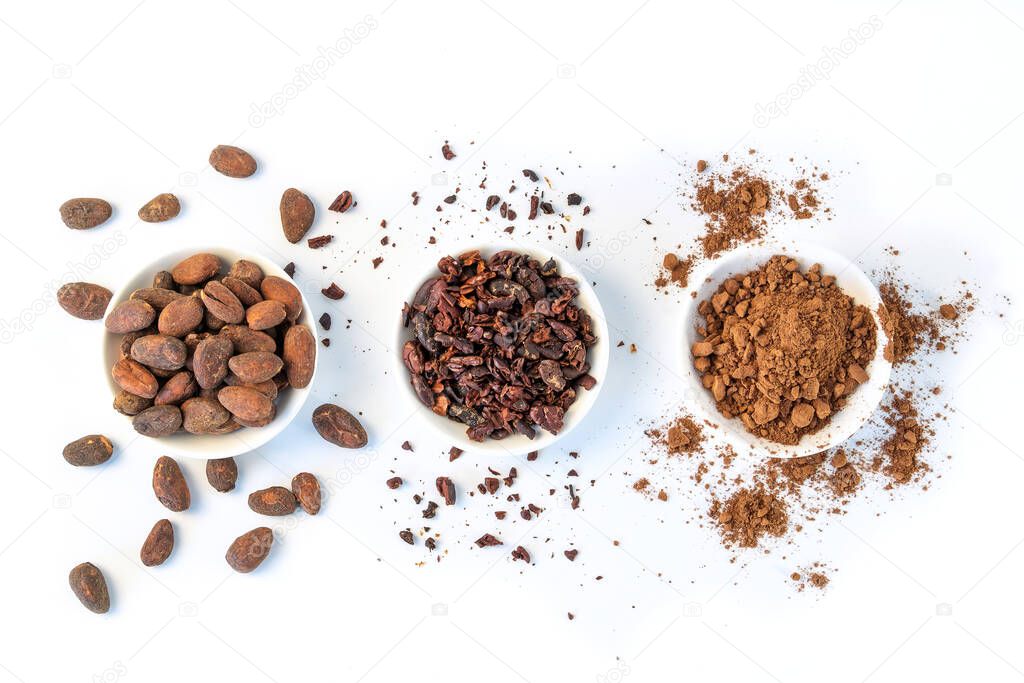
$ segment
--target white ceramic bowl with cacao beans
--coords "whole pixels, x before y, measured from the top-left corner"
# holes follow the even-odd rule
[[[225,434],[195,434],[180,430],[173,434],[152,439],[165,453],[178,456],[205,459],[232,457],[257,449],[271,441],[287,427],[298,414],[310,393],[315,381],[319,360],[320,344],[314,317],[300,285],[295,283],[303,306],[294,322],[305,326],[311,334],[317,357],[314,362],[310,381],[302,388],[288,386],[278,392],[274,402],[276,413],[269,423],[259,427],[247,427]],[[169,271],[177,264],[195,254],[206,253],[216,255],[221,261],[220,276],[226,275],[232,264],[243,259],[254,263],[262,269],[264,276],[275,276],[291,283],[292,279],[274,262],[258,254],[241,252],[231,248],[218,246],[197,246],[161,255],[138,269],[135,274],[125,279],[114,293],[107,309],[107,316],[120,303],[129,299],[135,290],[153,286],[154,276],[161,271]],[[111,369],[122,356],[121,347],[123,335],[104,329],[101,333],[101,368],[107,389],[103,394],[103,401],[109,404],[120,389],[113,379]],[[111,406],[111,420],[123,420],[130,427],[133,417],[121,414]],[[281,353],[281,340],[277,339],[277,353]]]
[[[579,426],[595,403],[607,374],[609,358],[609,335],[607,323],[601,304],[585,276],[563,257],[538,247],[516,243],[462,244],[456,248],[438,249],[426,262],[425,268],[410,275],[401,291],[405,292],[404,300],[395,303],[397,322],[393,344],[394,374],[399,387],[399,395],[405,413],[414,412],[432,429],[452,445],[467,451],[495,455],[519,455],[548,448]],[[493,438],[477,441],[468,437],[466,424],[434,412],[421,401],[412,385],[410,373],[403,360],[403,345],[415,335],[412,323],[407,327],[403,324],[402,307],[404,303],[412,304],[423,283],[440,275],[436,263],[445,256],[456,257],[477,250],[487,260],[498,251],[510,251],[530,256],[543,264],[553,259],[560,276],[575,279],[578,293],[573,303],[590,315],[595,343],[587,349],[586,361],[589,365],[587,373],[597,381],[590,390],[577,386],[577,398],[564,412],[562,427],[556,435],[534,424],[535,434],[533,439],[517,432],[499,439]]]
[[[721,426],[721,434],[741,457],[750,454],[762,457],[794,458],[812,455],[841,444],[857,432],[872,415],[887,392],[892,365],[884,356],[887,338],[877,314],[882,302],[878,289],[856,265],[842,254],[814,244],[768,244],[743,245],[712,260],[701,262],[689,276],[696,297],[686,296],[679,356],[682,360],[680,374],[683,379],[684,404],[693,410],[695,417]],[[797,259],[802,273],[815,264],[821,264],[823,274],[835,276],[837,285],[859,305],[863,305],[874,318],[877,330],[875,355],[865,369],[869,378],[847,397],[845,405],[831,414],[828,423],[818,431],[806,434],[794,445],[781,444],[751,433],[738,418],[728,419],[719,412],[711,392],[704,388],[700,372],[695,368],[691,348],[701,339],[696,327],[704,322],[698,311],[699,302],[710,299],[726,278],[754,271],[778,253]]]

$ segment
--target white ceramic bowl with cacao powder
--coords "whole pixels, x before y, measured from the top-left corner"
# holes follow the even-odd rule
[[[583,274],[567,261],[558,255],[541,248],[514,243],[487,243],[463,245],[436,251],[436,258],[423,259],[429,262],[429,266],[409,277],[403,291],[408,292],[403,300],[396,303],[396,310],[399,314],[393,344],[393,371],[398,385],[403,414],[414,412],[449,443],[469,452],[516,456],[548,448],[575,429],[583,420],[596,401],[606,377],[609,358],[609,334],[604,312],[596,294]],[[557,266],[559,275],[575,279],[579,291],[574,303],[591,316],[596,342],[588,349],[587,360],[590,364],[589,374],[596,379],[596,384],[589,390],[579,388],[576,401],[565,411],[563,426],[556,435],[536,426],[534,439],[517,433],[501,439],[489,438],[482,442],[471,440],[467,435],[467,426],[460,422],[434,413],[420,402],[410,383],[410,374],[402,359],[402,347],[413,335],[412,326],[406,327],[402,324],[401,310],[404,303],[411,302],[424,282],[438,276],[437,261],[444,256],[456,256],[478,250],[486,260],[498,251],[510,251],[529,255],[541,263],[553,259]]]
[[[724,253],[718,258],[700,263],[689,276],[696,296],[687,298],[681,341],[682,374],[685,382],[684,402],[694,410],[695,415],[719,426],[726,439],[741,456],[752,451],[759,455],[787,458],[802,457],[817,453],[842,443],[852,436],[872,415],[887,391],[892,364],[884,358],[885,334],[877,317],[877,311],[882,302],[877,288],[857,266],[843,255],[818,245],[804,244],[800,245],[745,245]],[[702,341],[696,327],[704,321],[697,310],[700,302],[711,298],[725,279],[756,270],[778,253],[797,260],[802,273],[815,264],[821,264],[823,274],[835,276],[837,286],[857,304],[864,306],[875,318],[877,333],[875,355],[865,369],[869,378],[847,397],[845,405],[832,413],[828,422],[818,431],[804,435],[795,445],[782,444],[751,433],[738,418],[728,419],[719,412],[711,392],[703,387],[700,372],[695,368],[691,350],[696,342]]]
[[[180,431],[172,435],[153,440],[165,454],[191,458],[208,459],[237,456],[256,449],[268,443],[285,429],[301,410],[316,381],[322,347],[319,341],[316,322],[300,284],[296,282],[302,301],[303,310],[295,322],[306,325],[313,334],[317,351],[312,378],[305,388],[287,387],[276,398],[276,414],[269,424],[258,428],[244,428],[231,433],[218,435],[201,435]],[[220,257],[222,264],[221,275],[225,274],[232,263],[243,258],[261,267],[265,276],[273,275],[291,282],[292,278],[274,262],[257,254],[243,253],[229,247],[213,246],[198,246],[165,254],[143,266],[134,274],[122,281],[121,287],[115,291],[107,309],[108,314],[119,302],[127,300],[136,289],[152,286],[154,275],[163,270],[168,271],[187,257],[199,253],[209,253]],[[102,400],[109,403],[119,389],[111,377],[111,368],[120,357],[121,335],[102,330],[101,346],[102,371],[105,385],[109,387]],[[132,418],[122,415],[111,406],[111,420],[121,420],[130,430]]]

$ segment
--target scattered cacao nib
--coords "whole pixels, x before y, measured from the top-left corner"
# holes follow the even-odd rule
[[[339,286],[332,282],[328,287],[322,289],[321,293],[326,297],[333,300],[339,300],[345,296],[345,292]]]
[[[380,243],[383,246],[387,246],[389,243],[389,238],[386,234],[385,236],[381,238]]]
[[[500,197],[497,195],[490,195],[486,201],[486,210],[489,211],[493,209],[500,201]]]
[[[581,205],[582,198],[578,193],[572,192],[567,197],[567,205],[571,206]]]
[[[446,505],[450,506],[455,504],[456,500],[456,490],[454,485],[450,478],[446,477],[438,477],[436,480],[436,486],[439,493],[444,499]]]
[[[404,450],[408,451],[412,451],[414,450],[411,444],[408,440],[407,440],[402,443],[401,448]]]
[[[525,520],[529,521],[532,519],[532,515],[531,511],[523,507],[520,511],[520,516]]]
[[[414,537],[410,529],[406,529],[399,532],[399,537],[406,543],[410,545],[414,545]]]
[[[492,494],[496,493],[500,486],[500,480],[494,477],[486,477],[483,484],[484,488],[488,493]]]
[[[457,197],[454,193],[451,195],[447,196],[443,199],[444,203],[448,204],[452,204],[456,201]]]
[[[521,560],[529,564],[531,559],[530,554],[520,545],[513,550],[511,554],[513,560]]]
[[[379,225],[382,229],[386,229],[387,227],[387,221],[386,219],[382,219]]]
[[[567,476],[572,477],[579,477],[578,472],[574,469],[570,469],[567,474]]]
[[[333,202],[329,205],[329,210],[341,213],[343,213],[354,207],[356,203],[353,198],[352,193],[346,190],[341,192]]]
[[[423,497],[418,494],[414,494],[413,499],[414,503],[418,505],[422,502],[422,498]]]
[[[514,231],[515,227],[513,226],[509,226],[504,229],[505,233],[512,234]]]
[[[506,519],[506,512],[504,511],[495,511],[495,515],[497,519],[502,520]]]
[[[502,541],[491,534],[487,533],[478,538],[475,542],[478,547],[486,547],[503,545]]]
[[[585,206],[582,212],[583,217],[584,216],[588,216],[591,211],[590,205],[586,205],[588,206]]]
[[[574,620],[575,616],[574,613],[571,612],[567,612],[567,616],[570,621],[573,620]]]
[[[320,341],[325,347],[329,347],[331,343],[331,342],[330,338],[324,338]]]
[[[434,518],[436,514],[436,511],[439,507],[437,503],[433,501],[428,501],[427,506],[422,512],[422,517],[427,519]]]
[[[288,276],[293,278],[296,271],[296,266],[294,262],[289,262],[283,269]]]
[[[372,260],[373,268],[376,269],[381,265],[383,261],[383,257],[376,257]]]
[[[533,461],[537,460],[539,453],[538,451],[531,451],[526,456],[528,461]]]
[[[330,243],[333,239],[333,235],[326,235],[310,238],[306,241],[310,249],[318,249],[323,247]]]
[[[513,209],[509,208],[507,212],[505,217],[510,221],[512,221],[516,220],[517,216],[517,214]]]
[[[564,556],[570,561],[575,561],[578,554],[578,550],[574,549],[564,550]]]
[[[464,453],[463,449],[452,446],[449,452],[449,462],[453,461],[457,459]]]
[[[556,435],[562,429],[565,411],[577,400],[581,378],[588,373],[587,351],[596,341],[591,317],[573,303],[579,293],[577,282],[559,274],[554,259],[544,263],[512,251],[499,251],[486,260],[475,250],[456,257],[447,256],[438,261],[438,276],[426,281],[403,311],[406,327],[411,328],[411,337],[403,346],[402,357],[418,400],[438,414],[466,424],[468,438],[478,441],[518,434],[533,438],[538,427]]]
[[[577,251],[581,250],[583,245],[584,239],[584,230],[581,228],[576,231],[575,236],[575,244]]]
[[[324,330],[330,330],[331,328],[332,320],[330,314],[325,312],[320,316],[319,321]]]
[[[417,191],[411,192],[412,202],[414,206],[418,205],[420,197]]]
[[[455,158],[456,156],[455,152],[451,148],[451,147],[447,142],[442,146],[441,151],[444,159],[449,161]]]
[[[432,551],[436,549],[436,540],[432,537],[428,537],[425,541],[425,546],[428,550]]]
[[[540,202],[540,207],[543,213],[547,215],[550,215],[554,213],[553,205],[549,202]]]
[[[390,478],[386,481],[387,488],[394,490],[399,488],[403,483],[403,479],[397,476]]]
[[[537,218],[539,203],[540,203],[539,196],[533,195],[530,199],[530,209],[528,217],[529,220],[533,220]]]
[[[534,182],[538,182],[539,178],[538,174],[534,171],[529,169],[525,169],[522,171],[524,176]]]

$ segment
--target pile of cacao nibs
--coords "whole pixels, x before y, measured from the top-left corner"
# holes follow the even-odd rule
[[[597,380],[589,373],[588,351],[596,342],[591,316],[574,303],[579,291],[575,279],[561,276],[554,261],[540,262],[526,254],[503,250],[486,259],[476,251],[441,259],[438,264],[439,275],[424,282],[413,299],[403,310],[404,323],[415,335],[404,344],[401,354],[418,400],[437,414],[464,423],[471,440],[501,439],[517,433],[534,439],[537,426],[555,435],[563,428],[565,413],[576,400],[580,389],[593,389]]]

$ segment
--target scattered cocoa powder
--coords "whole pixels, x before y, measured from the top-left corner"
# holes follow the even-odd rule
[[[884,355],[894,366],[905,362],[913,356],[923,344],[930,342],[934,343],[940,336],[936,322],[924,315],[911,313],[911,305],[899,286],[890,281],[879,285],[879,291],[883,304],[877,311],[878,316],[888,340],[884,348]]]
[[[691,349],[695,368],[701,373],[703,386],[712,393],[719,411],[727,418],[739,418],[749,432],[781,444],[796,444],[804,434],[817,432],[829,422],[832,414],[843,408],[849,395],[869,378],[865,369],[876,354],[876,325],[872,314],[837,287],[834,276],[822,273],[819,264],[802,273],[796,260],[779,254],[754,271],[724,280],[713,296],[697,305],[704,322],[697,330],[701,338]]]
[[[759,486],[755,488],[740,488],[723,501],[714,500],[708,514],[717,522],[724,543],[728,546],[737,545],[744,548],[756,547],[762,535],[781,536],[786,532],[788,525],[788,517],[785,505],[780,499]]]

